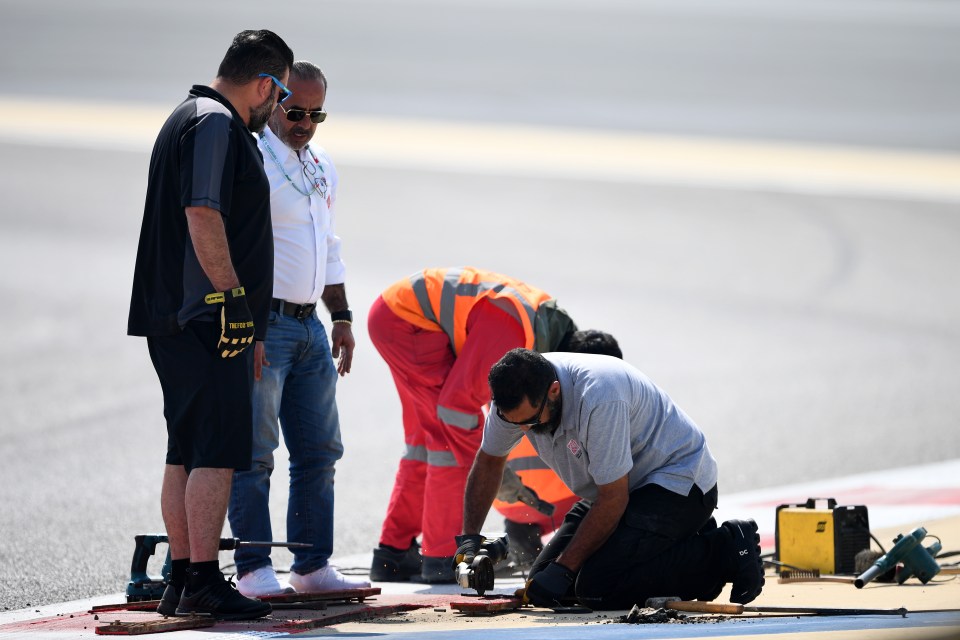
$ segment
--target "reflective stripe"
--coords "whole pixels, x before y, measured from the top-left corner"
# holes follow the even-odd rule
[[[457,290],[462,274],[462,270],[458,268],[450,268],[445,274],[441,292],[440,305],[439,311],[440,315],[439,323],[441,327],[448,336],[450,340],[452,348],[456,354],[454,317],[455,317]]]
[[[545,470],[550,468],[548,466],[543,460],[537,456],[525,457],[527,456],[507,460],[507,466],[516,472],[532,470]]]
[[[522,325],[522,320],[515,305],[508,300],[503,298],[497,298],[492,297],[488,298],[489,302],[512,317],[515,320]],[[532,324],[534,312],[526,303],[522,297],[514,296],[524,307],[528,315],[531,319]]]
[[[458,283],[456,286],[456,295],[461,296],[465,296],[476,297],[481,289],[481,285],[478,283]]]
[[[411,445],[407,444],[405,452],[401,459],[422,462],[427,462],[429,454],[425,446],[421,445]]]
[[[434,313],[430,302],[425,279],[422,271],[410,277],[412,288],[425,318],[432,322],[439,323]]]
[[[510,296],[515,301],[519,302],[527,316],[530,328],[534,326],[536,312],[534,308],[527,302],[526,298],[521,295],[513,287],[509,287],[502,283],[480,283],[479,287],[483,290],[491,290],[495,293],[506,294]],[[510,304],[501,298],[488,297],[488,299],[515,319],[522,324],[522,320],[519,316],[516,305]]]
[[[465,413],[437,405],[437,414],[441,421],[452,426],[464,429],[472,430],[478,428],[479,422],[476,413]]]
[[[462,269],[449,269],[446,275],[441,300],[441,327],[451,338],[451,343],[456,351],[454,316],[456,308],[456,297],[477,298],[488,291],[496,294],[507,294],[522,306],[529,320],[529,326],[534,326],[535,310],[515,289],[501,282],[482,281],[478,283],[461,283]],[[516,305],[506,300],[492,296],[483,296],[491,302],[522,324]]]
[[[427,451],[427,464],[436,467],[457,467],[458,465],[453,453],[449,451]]]
[[[458,353],[464,339],[466,318],[474,304],[481,299],[486,299],[505,312],[522,325],[530,346],[535,344],[536,309],[518,289],[500,280],[507,277],[476,270],[452,267],[445,269],[424,269],[410,276],[409,281],[415,302],[423,319],[428,323],[439,327],[448,336],[454,354]],[[546,293],[531,290],[538,305]],[[490,276],[498,276],[496,280],[489,279],[481,282],[461,282]],[[441,272],[443,282],[438,282]]]
[[[431,451],[422,445],[407,445],[402,459],[426,463],[433,466],[441,466],[445,467],[458,466],[454,455],[449,451]]]

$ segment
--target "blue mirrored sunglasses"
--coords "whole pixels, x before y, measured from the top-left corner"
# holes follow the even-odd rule
[[[264,73],[260,73],[257,77],[268,77],[276,84],[279,89],[277,104],[281,103],[288,99],[293,93],[276,77],[270,74]]]

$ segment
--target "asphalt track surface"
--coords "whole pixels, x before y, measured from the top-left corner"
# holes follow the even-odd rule
[[[721,491],[733,492],[959,457],[960,363],[958,110],[958,65],[960,8],[935,2],[748,3],[575,3],[427,2],[395,6],[362,0],[260,16],[252,3],[168,3],[132,8],[122,2],[0,2],[0,163],[0,297],[3,301],[0,383],[0,607],[16,609],[123,590],[135,533],[163,530],[157,506],[164,440],[159,390],[142,341],[123,335],[155,113],[167,113],[191,83],[209,81],[230,37],[241,28],[267,26],[283,34],[299,56],[321,62],[331,79],[330,118],[316,140],[330,148],[342,174],[338,224],[348,262],[347,291],[358,318],[355,371],[338,387],[346,455],[338,468],[337,555],[358,554],[374,546],[401,444],[399,407],[386,369],[366,339],[364,313],[383,286],[423,266],[475,264],[522,278],[553,293],[583,327],[605,328],[619,337],[627,358],[664,387],[700,423],[721,466]],[[284,468],[274,475],[274,528],[282,537]],[[618,156],[654,155],[671,169],[634,165]],[[879,185],[866,179],[879,157],[887,177]],[[718,152],[715,173],[701,164]],[[798,168],[770,176],[785,161]],[[556,144],[535,144],[545,130]]]

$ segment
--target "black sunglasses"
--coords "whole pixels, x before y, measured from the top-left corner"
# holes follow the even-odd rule
[[[294,122],[300,122],[305,116],[309,116],[312,123],[317,124],[322,123],[328,114],[322,110],[317,110],[309,111],[297,108],[285,109],[282,105],[277,104],[286,116],[287,120]]]
[[[544,394],[543,398],[535,415],[529,419],[514,422],[505,418],[501,411],[499,405],[496,409],[497,416],[503,421],[516,426],[536,427],[542,424],[541,419],[542,413],[546,403],[549,394],[549,390],[553,383],[551,382]]]

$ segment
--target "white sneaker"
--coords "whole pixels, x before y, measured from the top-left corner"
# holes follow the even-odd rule
[[[339,591],[349,589],[367,588],[371,585],[370,581],[343,575],[332,565],[328,564],[322,568],[308,574],[302,575],[291,571],[290,578],[290,584],[300,593],[309,593],[329,591]]]
[[[237,588],[241,594],[249,598],[290,593],[294,593],[294,588],[288,583],[279,581],[273,566],[267,565],[246,574],[237,581]]]

